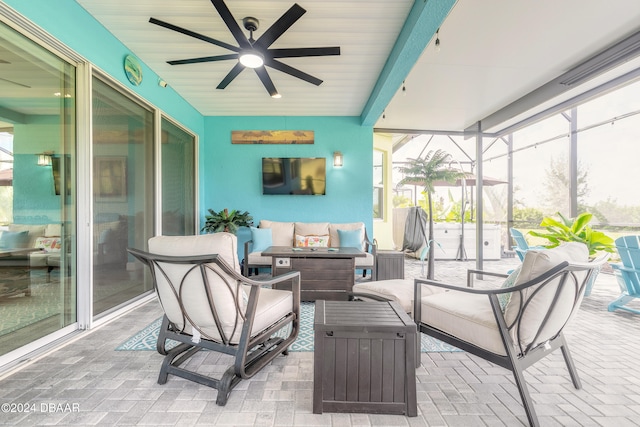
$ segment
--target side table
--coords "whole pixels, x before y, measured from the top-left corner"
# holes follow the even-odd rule
[[[416,382],[416,325],[396,302],[329,301],[317,300],[315,308],[314,331],[314,374],[313,413],[332,412],[346,412],[402,414],[412,417],[417,415]]]
[[[404,253],[399,251],[387,250],[378,250],[376,253],[376,280],[404,279]]]

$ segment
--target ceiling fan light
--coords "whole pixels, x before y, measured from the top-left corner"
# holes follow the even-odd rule
[[[281,97],[283,96],[279,93],[275,93],[271,95],[272,98],[277,99],[283,98]]]
[[[242,51],[239,57],[239,62],[246,67],[251,68],[258,68],[264,64],[264,59],[262,55],[258,52],[253,50]]]

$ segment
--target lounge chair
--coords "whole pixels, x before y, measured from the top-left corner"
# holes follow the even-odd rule
[[[240,380],[252,377],[279,354],[287,354],[289,345],[297,338],[300,315],[300,280],[298,272],[292,272],[267,280],[252,280],[242,276],[239,268],[236,236],[227,232],[194,236],[160,236],[149,239],[149,252],[129,248],[128,252],[149,267],[158,299],[165,313],[158,340],[158,351],[166,356],[161,367],[158,383],[164,384],[170,374],[218,389],[216,404],[224,406],[232,389]],[[233,362],[219,379],[182,367],[202,348],[233,356]],[[291,281],[292,291],[266,288],[282,281]],[[180,342],[177,347],[167,351],[166,343],[168,339]]]

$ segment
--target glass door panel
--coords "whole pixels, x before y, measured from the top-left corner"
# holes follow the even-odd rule
[[[195,226],[195,137],[166,119],[162,118],[161,130],[162,138],[161,142],[162,184],[162,235],[192,235],[196,233]]]
[[[153,234],[154,193],[153,142],[153,113],[96,77],[94,77],[92,94],[93,156],[93,272],[94,279],[93,298],[93,316],[109,311],[128,301],[145,293],[151,289],[150,283],[142,278],[142,269],[129,258],[126,247],[146,249],[146,242]]]
[[[76,294],[75,263],[76,255],[75,182],[76,72],[75,67],[0,22],[0,356],[10,352],[76,322]]]

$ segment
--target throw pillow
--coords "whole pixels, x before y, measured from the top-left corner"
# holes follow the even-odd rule
[[[352,247],[362,249],[362,234],[361,230],[345,230],[337,229],[340,242],[340,247]]]
[[[521,269],[521,265],[513,270],[505,280],[501,287],[501,289],[509,288],[514,287],[519,273]],[[497,295],[500,306],[503,313],[504,313],[506,305],[507,305],[511,298],[512,293],[503,293]]]
[[[28,231],[13,232],[11,231],[4,231],[0,237],[0,249],[7,249],[24,248],[27,243],[28,239]]]
[[[269,228],[262,228],[251,227],[251,232],[253,244],[253,252],[261,252],[272,246],[272,230]]]
[[[295,235],[295,247],[328,247],[329,241],[329,235]]]
[[[36,239],[36,243],[35,247],[41,249],[45,252],[49,253],[52,252],[60,252],[61,246],[61,239],[56,237],[55,238],[47,237],[39,237]]]

